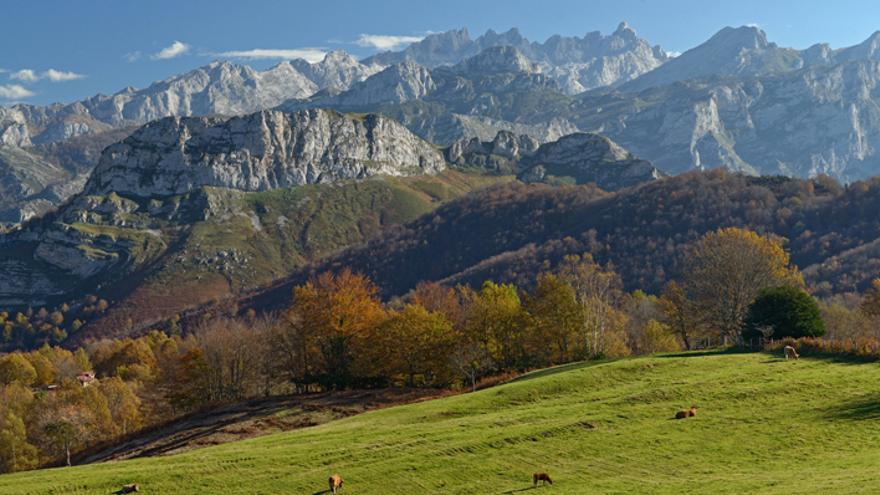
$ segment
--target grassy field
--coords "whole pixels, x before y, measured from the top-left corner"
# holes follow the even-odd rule
[[[177,494],[314,494],[326,489],[327,475],[337,471],[346,479],[343,493],[360,494],[511,494],[520,492],[574,494],[658,493],[663,494],[721,493],[824,494],[880,492],[880,369],[877,365],[807,359],[788,362],[766,354],[730,354],[710,353],[642,358],[570,366],[531,374],[513,383],[479,392],[381,410],[307,429],[222,445],[171,456],[0,476],[1,494],[109,494],[124,483],[140,482],[142,493]],[[556,480],[553,486],[531,490],[531,472],[545,470]],[[679,421],[671,419],[676,410],[693,404],[699,407],[698,417]]]

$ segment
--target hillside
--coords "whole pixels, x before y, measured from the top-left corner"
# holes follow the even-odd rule
[[[76,343],[88,338],[119,335],[163,321],[189,308],[264,285],[348,246],[360,244],[390,226],[413,220],[446,202],[475,189],[511,178],[477,175],[448,170],[439,175],[402,178],[380,178],[340,184],[322,184],[253,193],[240,193],[219,189],[206,190],[205,195],[216,205],[221,205],[223,212],[208,219],[166,229],[175,241],[152,263],[144,264],[134,271],[137,275],[108,288],[107,292],[114,295],[114,304],[106,314],[86,325],[80,333],[73,336]]]
[[[880,234],[876,213],[880,200],[880,180],[860,182],[845,188],[826,178],[811,180],[749,177],[718,171],[694,172],[608,193],[589,186],[555,186],[512,183],[479,191],[452,202],[412,222],[386,231],[382,235],[292,275],[286,282],[248,297],[242,306],[273,307],[289,303],[291,288],[312,273],[346,266],[367,275],[379,285],[385,296],[404,295],[422,281],[478,285],[488,279],[528,286],[541,271],[553,266],[566,255],[590,252],[600,263],[612,263],[628,290],[642,289],[658,294],[666,282],[680,277],[682,263],[687,247],[705,233],[721,227],[738,226],[784,238],[793,262],[805,273],[808,284],[818,296],[863,291],[880,272],[880,266],[873,257]]]
[[[134,481],[147,493],[323,493],[329,473],[340,472],[346,481],[343,493],[380,494],[436,493],[459,494],[514,493],[530,489],[532,471],[548,471],[556,483],[547,492],[573,494],[641,493],[662,494],[697,493],[838,494],[871,492],[880,486],[875,468],[880,458],[880,430],[877,426],[880,369],[874,365],[806,359],[791,363],[767,354],[694,354],[575,365],[532,374],[512,383],[484,391],[372,412],[320,426],[170,456],[0,476],[0,494],[35,494],[58,493],[105,494]],[[693,404],[699,406],[697,417],[681,421],[671,419],[675,411]]]

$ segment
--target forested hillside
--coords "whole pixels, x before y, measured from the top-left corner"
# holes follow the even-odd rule
[[[394,228],[363,246],[351,249],[290,279],[301,280],[309,273],[343,265],[371,276],[386,296],[404,294],[422,280],[475,284],[487,279],[527,284],[544,266],[552,266],[565,255],[589,252],[602,263],[612,262],[627,288],[659,292],[665,283],[680,276],[684,248],[708,231],[727,226],[739,226],[783,238],[795,264],[804,271],[808,284],[820,296],[864,290],[880,272],[880,262],[866,260],[880,236],[880,220],[875,213],[880,205],[880,180],[858,182],[846,187],[824,176],[810,181],[777,177],[754,178],[716,170],[708,172],[694,172],[609,194],[592,187],[507,184],[476,193],[450,203],[413,222]],[[254,305],[271,304],[289,299],[289,286],[280,286],[254,297]]]

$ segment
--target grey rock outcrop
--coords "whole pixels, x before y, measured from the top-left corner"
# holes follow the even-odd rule
[[[691,169],[722,167],[750,174],[777,174],[804,177],[827,174],[846,182],[880,174],[880,112],[876,103],[880,97],[880,61],[857,61],[828,66],[817,66],[771,77],[743,77],[716,81],[680,83],[641,92],[637,99],[625,94],[599,96],[583,104],[600,110],[583,114],[578,123],[581,128],[600,132],[670,173],[678,173]]]
[[[578,183],[594,183],[603,189],[612,191],[659,179],[665,175],[648,161],[636,157],[616,143],[601,135],[590,133],[576,133],[542,145],[533,153],[527,156],[523,161],[525,169],[521,177],[539,176],[543,179],[547,175],[571,177]]]
[[[297,59],[290,62],[297,70],[313,82],[319,88],[333,88],[339,90],[346,90],[353,84],[361,81],[382,70],[385,66],[373,64],[369,65],[360,63],[357,59],[350,54],[342,50],[337,50],[328,53],[321,62],[311,63],[301,59]]]
[[[347,91],[333,95],[329,90],[316,95],[316,99],[321,102],[321,106],[344,108],[355,108],[376,105],[401,103],[421,98],[433,91],[436,86],[428,69],[410,61],[406,61],[388,67],[363,81],[353,84]]]
[[[433,174],[444,169],[445,163],[442,156],[433,146],[417,137],[397,122],[379,115],[348,116],[325,110],[305,110],[290,114],[277,111],[264,111],[246,116],[229,118],[168,118],[147,125],[122,142],[108,147],[85,188],[87,194],[114,192],[142,197],[176,195],[204,186],[211,186],[250,191],[257,191],[381,175]]]
[[[606,190],[612,191],[659,179],[665,175],[648,161],[637,158],[618,144],[603,136],[591,133],[574,133],[543,144],[531,137],[502,131],[491,141],[481,141],[477,138],[459,140],[445,149],[447,161],[461,167],[477,167],[493,173],[517,175],[524,182],[539,182],[552,178],[568,178],[578,183],[594,183]]]
[[[768,41],[765,33],[755,26],[743,26],[738,28],[725,27],[704,43],[687,51],[660,67],[639,77],[633,81],[623,85],[622,89],[626,91],[637,91],[685,80],[738,75],[754,75],[779,73],[798,69],[804,66],[804,59],[797,50],[780,47]]]

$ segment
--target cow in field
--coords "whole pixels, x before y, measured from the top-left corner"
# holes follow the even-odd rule
[[[783,350],[784,350],[784,355],[786,360],[793,359],[797,360],[799,357],[799,355],[794,347],[789,345],[786,345]]]
[[[548,483],[552,485],[553,483],[550,477],[547,473],[539,472],[533,473],[533,486],[537,486],[538,482],[541,481],[543,485]]]
[[[329,488],[332,494],[337,494],[338,490],[343,486],[343,480],[340,475],[334,474],[329,477]]]
[[[697,408],[696,406],[691,406],[689,409],[685,410],[678,411],[675,416],[675,419],[683,419],[696,416]]]

